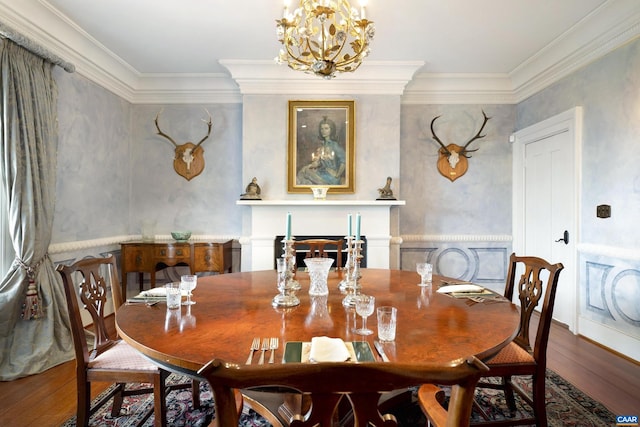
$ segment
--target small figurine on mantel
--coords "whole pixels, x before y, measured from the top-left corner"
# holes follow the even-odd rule
[[[257,178],[255,176],[250,183],[246,186],[245,193],[241,194],[241,200],[261,200],[261,191],[260,187],[257,182]]]
[[[391,177],[387,177],[386,184],[383,188],[378,188],[379,196],[376,200],[396,200],[391,189],[391,185],[392,179]]]

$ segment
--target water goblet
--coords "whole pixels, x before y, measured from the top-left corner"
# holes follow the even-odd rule
[[[429,286],[432,281],[432,265],[428,263],[420,262],[416,264],[416,269],[417,273],[421,276],[421,280],[418,286]]]
[[[363,321],[362,328],[354,330],[355,334],[364,335],[369,335],[373,333],[373,331],[367,328],[366,322],[368,317],[374,312],[375,302],[375,297],[362,294],[357,296],[355,305],[356,313],[362,317]]]
[[[187,291],[187,300],[182,305],[192,305],[197,303],[191,300],[192,295],[192,291],[196,288],[197,284],[197,275],[182,275],[180,285],[181,290]]]

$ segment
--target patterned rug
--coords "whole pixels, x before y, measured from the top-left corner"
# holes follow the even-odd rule
[[[565,426],[594,427],[615,425],[615,416],[601,404],[590,398],[552,371],[548,370],[546,380],[548,424],[552,426],[564,427]],[[207,384],[201,382],[201,409],[193,409],[190,390],[171,391],[167,399],[167,418],[169,426],[207,426],[214,417],[212,394]],[[148,395],[126,398],[123,404],[122,415],[116,418],[110,418],[110,404],[104,405],[91,419],[90,425],[98,427],[124,426],[135,426],[153,404],[153,396]],[[479,403],[496,419],[504,418],[508,411],[502,395],[499,391],[483,389],[476,392]],[[401,427],[418,427],[426,425],[426,421],[415,401],[393,411]],[[240,422],[240,427],[256,427],[271,426],[266,420],[252,410],[245,407]],[[526,415],[530,409],[518,399],[518,416]],[[167,382],[172,383],[186,382],[186,379],[172,374]],[[74,417],[63,423],[63,427],[71,427],[76,425]],[[525,390],[530,391],[531,383],[522,379],[521,384]],[[145,427],[154,425],[151,417],[144,422]]]

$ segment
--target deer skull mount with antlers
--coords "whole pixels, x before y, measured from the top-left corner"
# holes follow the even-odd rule
[[[478,149],[471,150],[467,148],[473,141],[486,137],[481,134],[487,122],[490,118],[482,111],[484,117],[484,121],[476,135],[471,138],[463,147],[456,144],[450,144],[445,146],[443,142],[439,139],[434,130],[434,123],[440,116],[435,116],[431,122],[430,128],[432,133],[432,137],[441,147],[438,152],[439,156],[437,163],[437,168],[441,175],[447,178],[452,182],[466,173],[468,169],[468,159],[472,156],[468,154],[477,151]]]
[[[158,125],[158,118],[162,111],[160,111],[154,120],[158,135],[162,136],[170,141],[175,146],[175,153],[173,165],[175,172],[189,181],[200,174],[203,170],[205,165],[204,158],[204,150],[201,145],[210,135],[212,128],[212,122],[211,115],[207,112],[209,116],[209,121],[203,120],[207,125],[208,130],[206,135],[196,144],[191,142],[187,142],[179,146],[173,138],[163,132]]]

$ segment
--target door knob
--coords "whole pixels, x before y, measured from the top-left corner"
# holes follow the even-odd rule
[[[569,234],[568,230],[565,230],[562,237],[554,242],[563,242],[566,244],[570,243],[569,242]]]

